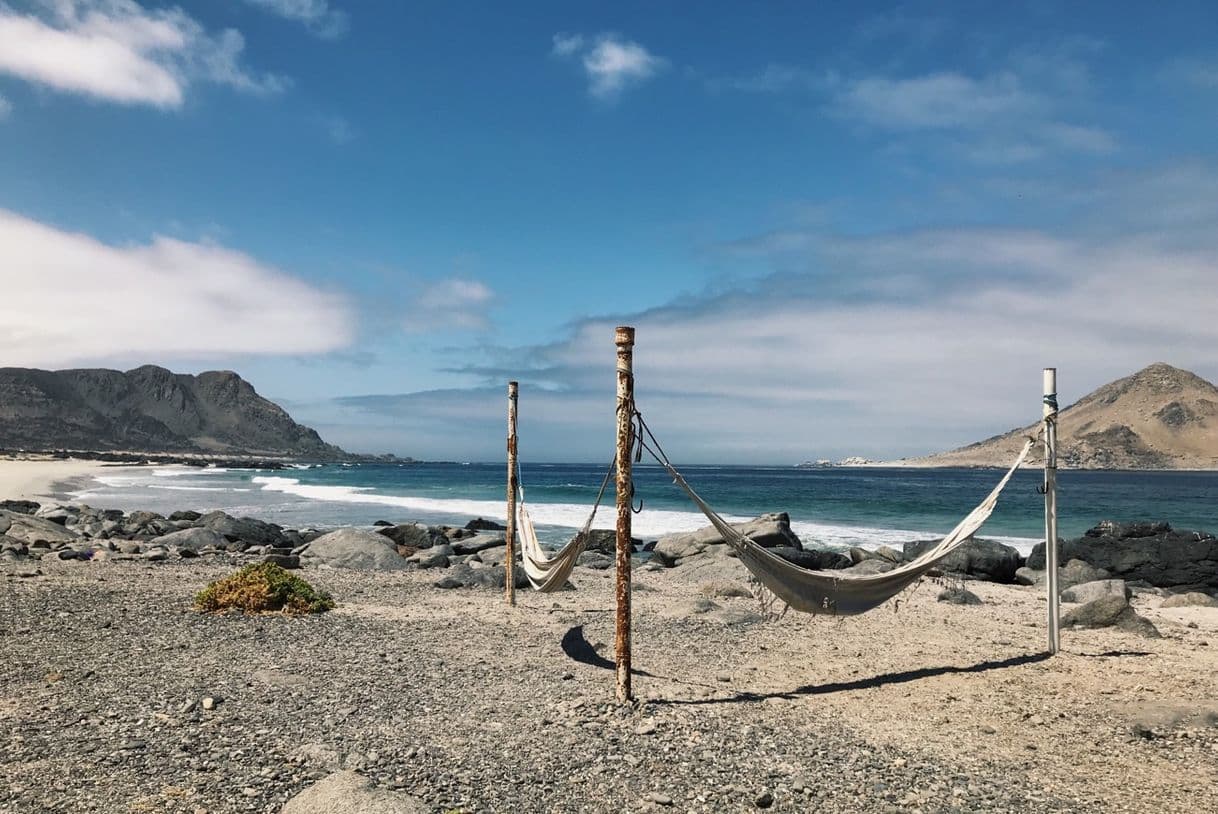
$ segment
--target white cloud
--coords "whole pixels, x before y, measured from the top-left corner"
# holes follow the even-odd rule
[[[84,234],[70,233],[0,208],[0,267],[3,271],[5,294],[0,300],[0,341],[6,365],[57,367],[119,359],[165,360],[175,358],[207,359],[235,354],[314,354],[342,348],[354,339],[354,316],[345,298],[316,288],[240,252],[212,244],[189,242],[158,236],[145,245],[112,246]]]
[[[583,36],[578,34],[568,34],[559,32],[553,36],[552,54],[561,57],[571,56],[583,48],[584,42]]]
[[[287,80],[270,74],[253,75],[239,63],[245,43],[241,34],[229,28],[213,35],[179,8],[149,10],[130,0],[61,0],[47,5],[42,15],[23,14],[0,4],[0,71],[55,90],[125,104],[139,104],[165,108],[179,108],[192,81],[209,81],[251,93],[262,94],[283,91]]]
[[[0,119],[2,119],[10,113],[12,109],[12,105],[2,96],[0,96]]]
[[[553,37],[552,55],[563,57],[578,57],[589,80],[589,93],[600,100],[613,102],[627,87],[640,84],[653,76],[666,66],[666,61],[662,58],[652,54],[640,44],[620,38],[617,34],[601,34],[591,43],[587,42],[582,35],[559,33]]]
[[[836,96],[837,109],[842,115],[879,127],[897,130],[982,127],[998,118],[1035,113],[1040,105],[1039,100],[1024,89],[1015,74],[1003,73],[977,80],[957,73],[946,72],[904,79],[872,78],[857,79],[845,83]]]
[[[326,133],[333,142],[340,145],[348,143],[355,139],[356,134],[354,129],[350,123],[344,117],[338,116],[334,116],[326,119],[325,124]]]
[[[339,37],[346,33],[349,27],[349,19],[345,12],[330,7],[328,0],[246,0],[250,3],[278,16],[303,23],[314,33],[320,37],[331,39]]]
[[[435,281],[423,286],[416,299],[416,313],[429,314],[441,312],[444,316],[444,327],[456,326],[473,330],[486,330],[490,324],[485,310],[494,300],[494,292],[484,284],[475,280],[454,277]],[[408,332],[425,332],[437,326],[431,321],[417,322],[412,319],[403,324]]]

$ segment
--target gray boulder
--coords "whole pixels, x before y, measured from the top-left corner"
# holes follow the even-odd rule
[[[1038,585],[1044,578],[1044,574],[1043,570],[1036,570],[1025,566],[1017,569],[1014,580],[1015,584],[1027,586],[1031,586]]]
[[[1104,627],[1115,627],[1149,638],[1159,638],[1160,634],[1153,624],[1136,613],[1123,596],[1114,596],[1108,595],[1095,600],[1070,611],[1063,616],[1061,622],[1064,628],[1073,626],[1093,628]]]
[[[858,563],[848,568],[843,569],[843,574],[858,575],[871,575],[888,572],[897,567],[896,564],[887,560],[878,558],[873,558]]]
[[[1165,598],[1159,607],[1168,608],[1194,606],[1199,607],[1218,607],[1218,600],[1207,594],[1199,592],[1188,592],[1184,593],[1172,595]]]
[[[431,530],[426,525],[411,523],[406,524],[377,527],[376,532],[390,539],[396,544],[412,547],[417,550],[431,547],[433,543]]]
[[[22,514],[33,515],[42,507],[38,502],[25,500],[0,500],[0,511],[7,511]]]
[[[939,562],[938,566],[942,571],[961,574],[988,581],[1009,584],[1014,582],[1016,573],[1021,563],[1021,558],[1017,550],[1010,546],[989,540],[972,538],[966,541],[958,548]],[[939,544],[939,540],[926,540],[907,543],[903,546],[904,559],[912,560]]]
[[[800,567],[812,570],[837,570],[849,568],[854,564],[849,557],[839,552],[813,549],[802,549],[785,546],[775,546],[770,549],[771,552]]]
[[[198,552],[206,548],[211,548],[217,550],[224,550],[228,541],[220,534],[208,528],[190,528],[159,536],[149,541],[150,545],[170,547]]]
[[[408,558],[410,562],[416,563],[421,568],[447,568],[454,553],[452,546],[447,544],[441,544],[419,551]]]
[[[1112,574],[1105,570],[1078,559],[1071,559],[1063,566],[1059,567],[1058,574],[1058,586],[1060,590],[1087,583],[1112,579]]]
[[[433,583],[435,587],[445,589],[468,588],[493,588],[504,589],[506,581],[506,570],[498,566],[488,566],[473,568],[467,563],[461,563],[451,567],[445,572],[445,576]],[[515,587],[524,589],[530,585],[522,567],[513,571]]]
[[[937,596],[937,601],[957,605],[980,605],[984,604],[980,597],[960,585],[943,589]]]
[[[1085,604],[1104,597],[1115,596],[1127,600],[1133,595],[1123,580],[1102,579],[1076,585],[1061,591],[1060,597],[1063,602]]]
[[[280,810],[280,814],[373,814],[428,814],[432,808],[418,799],[400,793],[374,787],[371,781],[355,771],[346,770],[333,773],[300,792],[285,803]]]
[[[392,541],[381,535],[366,529],[354,528],[341,528],[319,537],[311,543],[301,556],[302,562],[312,565],[359,570],[401,570],[409,567],[407,561],[398,554]]]
[[[1175,530],[1165,522],[1119,523],[1104,520],[1079,538],[1061,542],[1059,556],[1064,559],[1079,559],[1128,581],[1143,581],[1155,587],[1172,587],[1190,589],[1218,588],[1218,539],[1207,532]],[[1042,542],[1036,546],[1028,559],[1028,567],[1044,569],[1044,546]]]
[[[229,542],[240,543],[247,545],[277,545],[282,539],[282,530],[280,526],[249,517],[235,518],[221,511],[214,511],[203,515],[194,521],[194,526],[200,528],[208,528],[224,536]]]
[[[725,543],[720,533],[712,526],[707,526],[693,532],[670,535],[659,540],[653,550],[653,558],[665,566],[671,567],[681,564],[683,560],[696,556]],[[801,542],[791,529],[788,514],[783,512],[764,514],[753,520],[732,527],[765,547],[784,546],[802,550]]]
[[[49,543],[64,543],[76,541],[80,538],[75,532],[54,521],[22,513],[0,510],[0,533],[17,540],[30,544],[40,540]]]
[[[468,522],[465,526],[466,529],[473,531],[506,531],[506,526],[494,521],[489,520],[479,517]]]
[[[483,550],[505,545],[505,538],[503,534],[495,532],[486,532],[463,538],[452,542],[453,551],[458,554],[475,554]]]
[[[616,559],[598,551],[584,551],[577,560],[577,566],[585,567],[596,570],[607,570],[614,567]]]
[[[589,536],[586,546],[586,551],[598,551],[605,554],[616,555],[616,529],[593,529],[589,531]],[[643,543],[640,539],[631,537],[631,545],[633,551],[641,550]]]

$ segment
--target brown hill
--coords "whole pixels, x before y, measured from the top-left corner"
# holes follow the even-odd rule
[[[1104,469],[1218,469],[1218,387],[1190,372],[1160,363],[1103,386],[1061,411],[1059,421],[1059,466],[1065,468]],[[1007,466],[1027,436],[1040,428],[1036,425],[1022,428],[951,451],[906,461],[913,466]],[[1041,464],[1041,448],[1038,444],[1031,463]]]
[[[125,372],[103,369],[86,369],[51,371],[21,368],[0,368],[0,449],[36,451],[66,449],[84,451],[131,450],[150,452],[248,454],[327,460],[346,456],[342,450],[323,441],[314,430],[296,423],[281,407],[258,395],[250,384],[231,371],[209,371],[195,376],[148,365]]]

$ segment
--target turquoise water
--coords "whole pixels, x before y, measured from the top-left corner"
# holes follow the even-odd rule
[[[370,524],[377,520],[462,524],[476,516],[505,520],[505,464],[322,465],[281,471],[195,469],[186,467],[124,468],[103,474],[75,495],[93,506],[161,511],[222,509],[294,527]],[[829,546],[894,544],[944,534],[992,488],[1002,474],[993,470],[688,466],[684,471],[689,481],[720,513],[743,520],[768,511],[789,511],[795,531],[808,544]],[[1218,473],[1061,471],[1059,475],[1060,533],[1066,537],[1077,536],[1100,520],[1166,519],[1176,527],[1218,531]],[[530,511],[544,540],[559,542],[584,523],[605,469],[583,464],[524,464],[521,475]],[[635,468],[636,489],[644,508],[634,519],[635,535],[646,539],[703,526],[707,523],[659,467],[640,465]],[[1036,491],[1043,477],[1038,470],[1018,471],[980,536],[1003,540],[1026,551],[1043,537],[1043,497]],[[612,486],[596,526],[613,527]]]

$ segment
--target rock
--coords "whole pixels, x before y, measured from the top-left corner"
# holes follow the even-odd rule
[[[1086,583],[1107,580],[1113,576],[1107,571],[1093,566],[1079,559],[1070,559],[1066,564],[1058,569],[1058,586],[1061,590]]]
[[[853,564],[850,557],[838,552],[814,549],[803,549],[786,546],[773,546],[770,551],[788,561],[803,568],[814,570],[838,570],[848,568]]]
[[[330,770],[338,769],[341,764],[341,755],[335,748],[323,743],[312,742],[304,744],[297,749],[294,756],[296,760],[313,767]]]
[[[577,560],[577,565],[596,570],[607,570],[614,567],[616,562],[615,558],[606,555],[597,551],[584,551]]]
[[[501,589],[505,587],[506,569],[496,566],[488,566],[480,568],[472,568],[465,562],[449,568],[444,577],[432,584],[436,587],[446,589],[487,587]],[[522,568],[513,570],[515,587],[524,588],[530,586]]]
[[[38,502],[25,500],[0,500],[0,511],[6,511],[20,514],[33,515],[42,507]]]
[[[1085,604],[1107,596],[1119,596],[1127,601],[1132,595],[1132,591],[1128,588],[1123,580],[1103,579],[1075,585],[1061,592],[1060,597],[1063,602]]]
[[[266,554],[258,562],[273,564],[285,569],[290,570],[298,569],[302,566],[299,555],[283,554]]]
[[[200,704],[203,710],[210,711],[214,710],[219,700],[214,697],[209,696],[201,698]]]
[[[842,569],[844,574],[859,575],[869,575],[887,572],[897,567],[896,564],[885,559],[874,558],[872,559],[864,560],[848,568]]]
[[[1175,587],[1189,589],[1218,588],[1218,539],[1206,532],[1174,530],[1167,523],[1157,522],[1117,523],[1105,520],[1085,533],[1082,537],[1060,543],[1060,558],[1078,559],[1109,572],[1111,576],[1131,581],[1142,580],[1155,587]],[[1028,559],[1028,567],[1044,568],[1044,543],[1036,545]]]
[[[682,564],[682,560],[701,554],[709,549],[726,544],[721,535],[712,525],[693,532],[666,536],[658,541],[653,551],[653,557],[663,565],[670,567]],[[791,531],[787,512],[765,514],[745,523],[733,526],[738,531],[748,536],[760,545],[767,547],[780,546],[803,549],[799,538]]]
[[[235,518],[221,511],[214,511],[203,515],[193,522],[195,527],[211,529],[223,536],[230,542],[251,545],[278,545],[282,539],[282,530],[279,526],[249,517]]]
[[[200,512],[189,510],[172,512],[167,519],[172,522],[187,521],[192,523],[200,519],[202,516]]]
[[[165,561],[168,556],[167,550],[162,548],[153,548],[141,555],[144,560],[151,562]]]
[[[1017,550],[1010,546],[990,540],[971,538],[937,564],[945,572],[957,573],[989,581],[1009,584],[1014,582],[1016,573],[1021,563],[1021,558]],[[912,560],[939,544],[939,540],[926,540],[906,543],[903,548],[905,560]]]
[[[463,538],[455,541],[451,544],[454,552],[458,554],[474,554],[483,550],[499,546],[505,546],[505,537],[501,534],[490,532]]]
[[[1160,634],[1153,624],[1136,613],[1123,596],[1113,596],[1109,595],[1095,600],[1070,611],[1063,616],[1061,621],[1064,627],[1076,626],[1083,627],[1107,627],[1112,626],[1150,638],[1159,638]]]
[[[699,585],[699,590],[704,596],[709,597],[729,598],[733,597],[752,598],[753,594],[746,586],[738,582],[726,581],[713,581]]]
[[[1171,595],[1164,599],[1160,606],[1164,608],[1195,606],[1202,607],[1218,607],[1218,600],[1207,594],[1199,592],[1187,592],[1187,593]]]
[[[1031,586],[1039,584],[1044,577],[1044,571],[1032,569],[1025,566],[1017,569],[1014,580],[1015,583],[1020,585]]]
[[[324,535],[313,541],[301,556],[301,561],[307,564],[358,570],[402,570],[409,567],[407,560],[398,555],[392,541],[376,532],[358,528],[341,528]]]
[[[590,551],[595,551],[611,555],[616,555],[616,530],[610,529],[591,529],[589,535],[585,550]],[[640,539],[631,537],[632,552],[642,550],[644,544]]]
[[[418,799],[399,793],[373,787],[371,781],[355,771],[346,770],[333,773],[297,794],[280,808],[280,814],[377,814],[428,814],[432,808]]]
[[[0,509],[0,533],[27,544],[43,541],[47,543],[63,543],[72,542],[80,539],[79,535],[60,524],[40,517]]]
[[[418,549],[430,548],[433,544],[432,534],[427,526],[413,523],[385,526],[377,528],[375,532],[392,540],[395,544],[409,546]]]
[[[979,605],[984,604],[980,597],[961,586],[957,586],[945,589],[938,594],[937,601],[950,604],[963,605]]]
[[[505,531],[507,527],[494,521],[484,519],[480,517],[468,522],[465,526],[466,529],[474,531]]]
[[[765,809],[771,807],[774,802],[774,795],[768,790],[763,792],[755,798],[754,802],[757,807]]]
[[[420,568],[447,568],[450,564],[450,557],[455,553],[449,544],[443,544],[419,551],[407,559],[411,562],[415,562]]]
[[[223,549],[227,543],[227,539],[212,529],[196,527],[174,532],[157,537],[149,541],[150,545],[169,547],[175,547],[180,550],[189,550],[196,553],[204,548]]]

